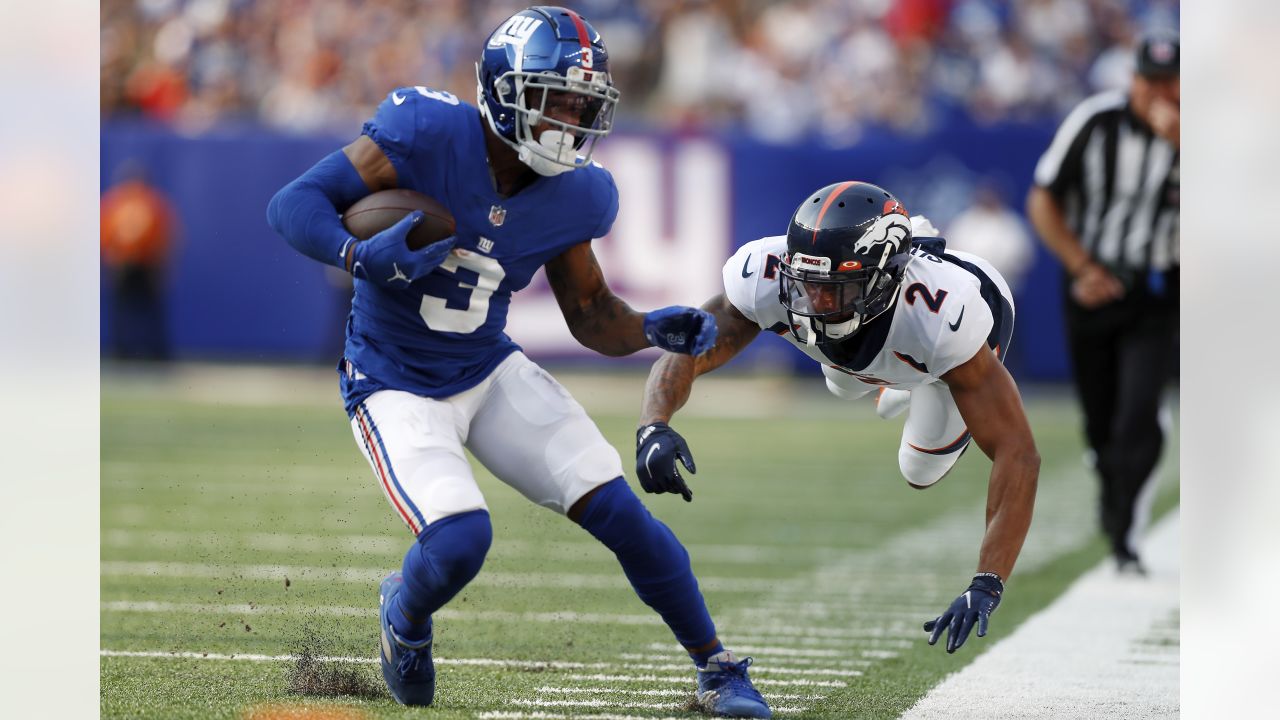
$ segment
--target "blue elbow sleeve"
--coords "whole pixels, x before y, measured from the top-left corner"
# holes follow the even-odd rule
[[[276,193],[267,206],[267,219],[270,226],[300,252],[316,260],[345,269],[344,249],[351,236],[342,224],[339,213],[370,192],[360,175],[344,153],[337,151],[327,156],[306,172]]]

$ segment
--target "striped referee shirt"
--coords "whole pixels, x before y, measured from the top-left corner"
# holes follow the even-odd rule
[[[1117,91],[1098,94],[1084,101],[1068,115],[1035,168],[1035,183],[1049,191],[1063,207],[1068,223],[1092,258],[1113,270],[1144,271],[1165,271],[1179,267],[1179,153],[1170,143],[1158,137],[1130,111],[1127,93]]]

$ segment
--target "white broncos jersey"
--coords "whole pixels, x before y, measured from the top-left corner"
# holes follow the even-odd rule
[[[953,368],[972,358],[985,343],[1003,358],[1013,326],[1012,296],[1005,281],[989,263],[969,253],[938,251],[939,255],[919,246],[912,246],[913,260],[908,264],[895,303],[883,314],[862,326],[855,335],[836,345],[824,347],[805,343],[804,329],[792,327],[779,293],[781,259],[786,252],[786,236],[772,236],[753,241],[738,249],[721,270],[727,299],[745,316],[761,328],[781,335],[814,359],[867,385],[909,389],[934,382]],[[912,218],[915,239],[925,241],[936,232],[921,215]]]

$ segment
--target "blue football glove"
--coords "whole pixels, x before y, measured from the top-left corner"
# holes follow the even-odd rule
[[[692,495],[676,464],[677,457],[690,473],[696,473],[694,461],[686,441],[664,422],[657,422],[637,429],[636,472],[643,489],[650,493],[672,493],[682,495],[687,503],[692,501]]]
[[[974,578],[966,592],[953,601],[948,609],[938,618],[925,622],[923,627],[926,632],[930,632],[929,645],[935,645],[945,629],[949,629],[946,647],[948,653],[953,653],[964,643],[975,624],[977,625],[977,636],[982,638],[986,635],[989,617],[998,605],[1004,588],[1002,580],[994,573],[978,573]]]
[[[391,287],[406,287],[412,282],[429,274],[445,260],[456,243],[456,238],[451,237],[440,240],[418,250],[411,250],[407,244],[407,235],[425,216],[420,210],[408,214],[394,225],[363,241],[353,241],[347,251],[350,256],[349,268],[353,276]]]
[[[715,318],[706,311],[686,306],[671,306],[652,311],[645,315],[643,327],[645,337],[652,345],[668,351],[697,356],[708,350],[714,345],[717,332]]]

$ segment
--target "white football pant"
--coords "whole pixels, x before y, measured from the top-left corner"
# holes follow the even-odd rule
[[[515,351],[476,387],[445,399],[434,399],[394,390],[375,392],[359,405],[351,423],[355,438],[393,508],[415,536],[431,523],[448,516],[487,507],[462,448],[466,448],[499,479],[538,504],[564,514],[589,491],[623,474],[620,457],[568,391],[523,353]]]

